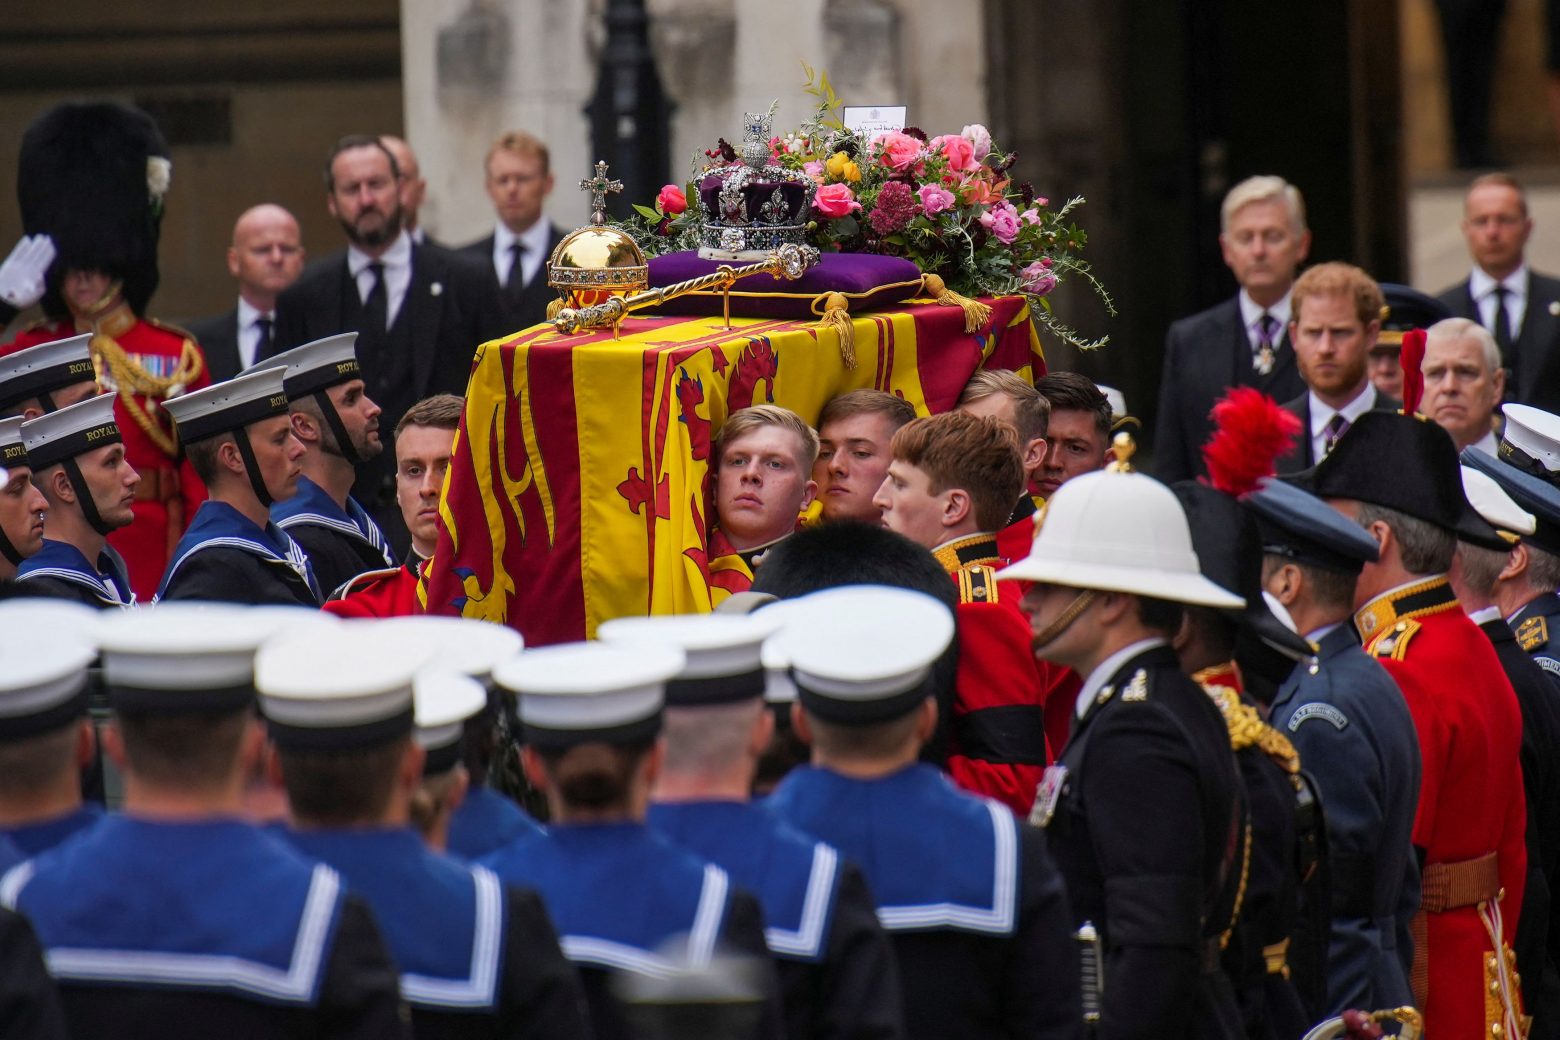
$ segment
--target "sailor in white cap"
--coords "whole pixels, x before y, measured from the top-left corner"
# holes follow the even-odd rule
[[[962,1040],[997,1036],[1076,1037],[1081,1021],[1077,950],[1071,940],[1064,884],[1039,832],[1020,823],[1002,803],[957,789],[934,767],[917,761],[938,721],[935,663],[954,639],[954,619],[942,603],[921,593],[878,586],[843,586],[800,597],[777,639],[790,662],[798,699],[794,714],[797,731],[812,747],[812,765],[790,772],[766,802],[771,811],[804,832],[827,842],[862,870],[898,956],[906,1033],[913,1040]]]
[[[649,824],[678,844],[724,868],[735,884],[759,897],[768,944],[779,971],[789,1036],[893,1037],[905,1034],[895,957],[861,873],[830,846],[805,835],[749,800],[759,756],[768,744],[774,723],[764,700],[768,681],[762,657],[765,642],[779,625],[779,610],[746,615],[692,615],[616,619],[599,626],[598,639],[622,645],[676,645],[687,655],[684,669],[666,686],[665,757],[652,789]]]
[[[96,823],[102,816],[101,807],[83,802],[80,772],[95,760],[96,736],[87,711],[88,667],[96,658],[96,648],[82,625],[74,629],[61,625],[59,616],[32,615],[9,609],[2,624],[11,650],[0,657],[0,777],[0,838],[8,840],[25,856],[35,856]],[[87,614],[91,608],[71,606]]]
[[[42,549],[44,534],[44,520],[48,506],[47,500],[32,480],[32,472],[20,428],[24,421],[21,415],[0,419],[0,496],[0,581],[12,581],[22,563]]]
[[[556,646],[527,652],[496,668],[494,681],[518,695],[525,744],[521,756],[528,777],[547,794],[551,822],[544,835],[522,838],[481,860],[504,880],[536,889],[546,902],[566,954],[579,969],[597,1038],[634,1037],[611,986],[614,972],[657,976],[707,969],[720,953],[751,957],[766,976],[768,998],[759,1036],[782,1036],[782,1013],[757,899],[735,886],[726,871],[679,847],[644,824],[650,789],[662,761],[661,732],[665,686],[684,670],[684,653],[668,646],[618,646],[599,642]]]
[[[466,720],[458,751],[469,784],[448,822],[447,851],[467,860],[475,860],[523,836],[540,832],[540,826],[514,799],[493,787],[494,776],[518,774],[519,766],[512,735],[518,732],[512,696],[497,688],[491,677],[493,669],[517,655],[525,644],[520,634],[507,626],[474,620],[431,615],[414,615],[384,619],[380,627],[431,637],[439,648],[439,664],[480,682],[488,697],[481,709]],[[515,775],[506,790],[525,789],[525,780]]]
[[[28,348],[0,357],[0,416],[18,415],[28,420],[74,404],[98,394],[93,360],[90,348],[91,332]]]
[[[20,430],[35,481],[46,497],[49,515],[42,548],[18,567],[18,580],[29,594],[73,599],[101,609],[118,608],[135,602],[123,558],[107,543],[107,535],[131,523],[138,475],[126,459],[121,433],[114,416],[115,394],[103,394],[22,423]]]
[[[271,770],[287,789],[293,827],[285,836],[302,853],[339,871],[346,886],[367,901],[380,923],[400,974],[402,997],[410,1004],[414,1035],[450,1037],[526,1036],[573,1038],[585,1029],[579,988],[537,895],[507,888],[490,872],[430,851],[412,825],[410,806],[422,780],[426,752],[414,741],[415,691],[419,671],[435,656],[432,642],[366,622],[291,630],[267,642],[256,657],[256,681],[272,747]]]
[[[409,808],[411,820],[429,847],[438,852],[448,851],[448,837],[452,819],[464,801],[470,786],[469,773],[463,761],[464,738],[468,724],[487,710],[489,693],[482,684],[470,676],[437,668],[425,668],[414,684],[415,727],[414,738],[425,754],[420,785],[411,798]]]
[[[103,739],[125,778],[124,809],[0,878],[0,903],[24,912],[37,929],[75,1036],[120,1036],[141,1033],[163,1037],[318,1036],[377,1038],[405,1036],[395,973],[368,908],[350,895],[337,872],[309,861],[241,819],[244,782],[262,753],[264,736],[255,712],[254,666],[256,645],[270,628],[233,609],[168,605],[115,615],[96,628],[108,697],[118,717]]]
[[[271,367],[168,400],[164,405],[175,421],[179,442],[210,495],[176,546],[156,598],[160,601],[188,599],[256,604],[266,603],[317,606],[322,598],[304,550],[269,519],[269,505],[295,493],[302,447],[292,433],[283,383],[285,368]]]
[[[355,348],[357,332],[348,332],[314,341],[270,357],[255,367],[286,366],[285,386],[294,433],[304,447],[296,495],[271,505],[271,518],[307,552],[320,585],[326,595],[359,574],[397,565],[384,533],[350,493],[357,475],[356,466],[378,456],[383,450],[378,427],[380,408],[367,395]]]
[[[1066,878],[1075,927],[1096,932],[1103,945],[1102,1019],[1121,1035],[1181,1038],[1241,1035],[1239,1018],[1220,967],[1221,936],[1234,920],[1242,876],[1240,853],[1245,844],[1245,806],[1226,723],[1208,696],[1182,672],[1169,640],[1180,629],[1183,604],[1238,610],[1245,601],[1202,576],[1181,504],[1166,486],[1141,474],[1101,472],[1079,475],[1056,490],[1029,556],[998,575],[1037,583],[1025,597],[1037,656],[1070,667],[1084,677],[1070,739],[1058,763],[1047,769],[1031,818],[1042,825]]]

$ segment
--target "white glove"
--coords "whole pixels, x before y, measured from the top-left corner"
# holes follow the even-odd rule
[[[20,310],[35,304],[44,294],[46,273],[56,256],[56,248],[48,234],[23,237],[0,266],[0,298]]]

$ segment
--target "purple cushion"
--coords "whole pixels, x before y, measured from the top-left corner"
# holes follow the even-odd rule
[[[901,258],[870,254],[827,253],[799,279],[791,281],[766,274],[752,275],[735,281],[731,293],[731,311],[734,316],[800,320],[821,316],[826,295],[834,291],[847,297],[851,313],[888,308],[920,293],[921,272],[914,262]],[[716,272],[725,262],[701,259],[695,251],[681,251],[649,260],[650,287],[661,287]],[[722,293],[714,289],[684,295],[653,309],[658,313],[672,315],[705,315],[722,313]]]

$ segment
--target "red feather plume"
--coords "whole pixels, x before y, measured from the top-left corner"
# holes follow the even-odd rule
[[[1292,449],[1301,430],[1300,419],[1283,408],[1270,397],[1251,387],[1238,387],[1230,390],[1211,410],[1217,430],[1201,450],[1209,475],[1205,482],[1221,492],[1238,497],[1257,489],[1262,478],[1275,476],[1277,460]]]
[[[1425,353],[1427,334],[1423,329],[1407,330],[1403,335],[1400,357],[1403,380],[1403,415],[1413,415],[1417,412],[1424,393],[1424,380],[1421,367]]]

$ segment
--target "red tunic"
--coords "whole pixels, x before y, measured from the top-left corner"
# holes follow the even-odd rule
[[[1049,747],[1054,753],[1065,746],[1070,734],[1071,723],[1075,716],[1075,702],[1081,687],[1081,679],[1073,669],[1041,660],[1038,665],[1041,678],[1046,737]],[[1037,528],[1036,521],[1042,514],[1037,512],[1021,517],[997,533],[997,550],[1005,563],[1011,563],[1029,556]],[[1003,582],[1014,587],[1015,596],[1011,601],[1022,611],[1021,598],[1034,583],[1026,581]]]
[[[957,620],[959,658],[949,740],[948,772],[960,787],[999,800],[1019,815],[1028,816],[1040,780],[1051,757],[1045,738],[1041,676],[1031,650],[1029,621],[1017,607],[1017,590],[995,580],[995,570],[1001,563],[994,537],[983,533],[940,546],[935,553],[960,590]]]
[[[115,404],[115,416],[124,440],[126,458],[142,479],[133,504],[134,521],[109,535],[108,542],[125,558],[131,587],[141,602],[151,602],[175,546],[206,494],[206,489],[187,462],[180,462],[140,425],[123,397]],[[95,331],[113,338],[133,362],[155,377],[166,378],[175,372],[189,338],[184,332],[138,318],[124,304],[100,318]],[[69,322],[40,324],[19,334],[13,342],[0,348],[0,356],[88,331]],[[165,412],[142,395],[134,395],[135,403],[168,443],[172,443],[171,425]],[[93,349],[99,385],[105,391],[118,389],[100,351]],[[195,390],[210,384],[206,363],[197,346],[198,368],[182,389]]]
[[[1521,909],[1526,868],[1525,801],[1519,756],[1522,727],[1519,705],[1490,642],[1461,609],[1443,576],[1390,591],[1366,604],[1354,617],[1368,653],[1380,662],[1403,692],[1415,724],[1422,758],[1422,778],[1412,842],[1425,851],[1427,867],[1463,863],[1497,852],[1499,884],[1505,894],[1499,903],[1507,944],[1512,940]],[[1489,1037],[1485,997],[1487,988],[1485,956],[1494,949],[1475,905],[1423,913],[1427,950],[1415,950],[1414,978],[1429,983],[1422,1007],[1427,1037]]]
[[[322,605],[325,611],[344,618],[381,618],[407,616],[423,613],[417,597],[418,574],[404,563],[401,567],[366,572],[352,579],[343,586],[339,598],[333,598]]]

